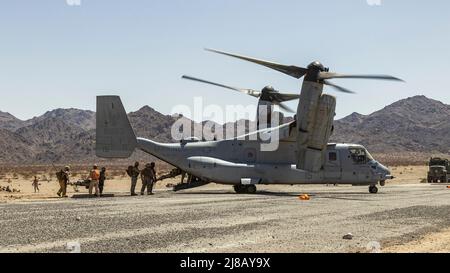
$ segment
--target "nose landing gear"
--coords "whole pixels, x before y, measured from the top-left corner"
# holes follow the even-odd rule
[[[377,189],[376,185],[372,185],[370,186],[369,187],[369,192],[372,194],[377,194],[378,192],[378,187]]]

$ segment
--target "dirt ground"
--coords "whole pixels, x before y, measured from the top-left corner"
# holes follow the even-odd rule
[[[378,195],[370,195],[364,187],[338,186],[261,186],[258,195],[236,195],[229,186],[213,184],[179,193],[172,193],[167,185],[178,184],[180,177],[157,183],[155,198],[145,196],[134,199],[129,197],[130,179],[123,173],[122,168],[110,170],[105,186],[105,192],[109,198],[86,199],[77,197],[86,195],[88,189],[68,187],[69,198],[63,199],[57,197],[58,184],[49,171],[35,172],[40,179],[40,192],[34,193],[32,182],[33,173],[19,174],[15,172],[3,174],[0,181],[0,187],[9,187],[17,192],[0,192],[0,205],[2,209],[0,224],[6,235],[2,242],[12,241],[5,246],[0,246],[0,252],[20,252],[61,251],[66,239],[80,240],[87,252],[177,252],[182,246],[184,251],[201,252],[232,252],[251,251],[296,252],[366,252],[368,242],[375,241],[383,245],[382,252],[450,252],[450,219],[448,215],[450,189],[445,185],[431,185],[425,182],[427,166],[398,166],[390,168],[396,179],[388,182]],[[65,226],[74,219],[81,215],[81,219],[86,219],[86,225],[105,226],[101,236],[95,240],[66,233]],[[34,237],[32,230],[27,230],[28,222],[36,227],[42,223],[43,233],[49,220],[56,232],[61,228],[61,236],[50,235]],[[297,199],[300,193],[309,193],[313,200],[303,204]],[[351,243],[340,240],[348,230],[355,234],[355,238]],[[83,178],[88,171],[77,171],[71,181]],[[104,208],[103,213],[91,212],[92,203]],[[17,233],[23,229],[22,234],[30,234],[30,239],[22,242]],[[243,235],[246,239],[234,242],[234,233]],[[136,188],[139,193],[141,185],[140,180]],[[299,206],[304,207],[300,212],[295,208]],[[346,222],[345,226],[332,224]],[[39,240],[30,245],[29,240]],[[243,215],[235,215],[236,210]],[[146,214],[149,218],[140,218]],[[40,216],[42,210],[47,211]],[[223,221],[228,217],[230,221]]]
[[[0,187],[8,187],[12,190],[16,190],[16,192],[10,192],[0,191],[0,202],[9,202],[15,200],[25,200],[57,198],[56,192],[58,191],[59,186],[52,172],[40,171],[32,174],[28,170],[26,175],[18,173],[6,173],[0,180]],[[398,166],[396,167],[391,167],[392,174],[395,176],[395,179],[387,182],[387,185],[391,184],[418,183],[423,183],[426,178],[427,166]],[[105,183],[105,193],[111,194],[129,192],[130,188],[130,179],[121,168],[109,170],[107,175],[108,179]],[[156,184],[155,189],[166,189],[167,185],[176,184],[180,181],[180,177],[161,181]],[[82,179],[87,175],[87,171],[76,171],[75,174],[71,177],[71,181],[76,181]],[[33,175],[37,175],[40,180],[39,192],[35,193],[32,185]],[[68,186],[68,193],[69,197],[77,193],[72,186]],[[79,187],[79,193],[87,192],[87,188]],[[141,182],[139,179],[136,189],[139,193],[141,185]],[[168,173],[168,170],[160,170],[159,175]]]
[[[391,246],[384,249],[383,251],[389,253],[450,253],[450,229],[445,229],[441,231],[428,234],[417,240],[412,241],[404,244]]]
[[[6,173],[0,181],[0,188],[9,187],[13,192],[0,191],[0,202],[10,202],[16,200],[20,200],[24,201],[28,200],[51,199],[59,198],[56,193],[59,189],[59,185],[53,172],[41,171],[34,173],[27,171],[26,175],[18,173]],[[112,169],[107,172],[107,181],[105,182],[104,193],[109,194],[125,193],[130,191],[130,179],[122,169]],[[75,194],[88,193],[88,189],[81,187],[74,187],[69,185],[67,188],[67,194],[69,198]],[[176,178],[174,179],[168,179],[157,183],[154,189],[165,189],[168,184],[175,184],[179,182],[180,178]],[[84,171],[76,170],[71,177],[71,183],[86,178],[88,171]],[[39,180],[39,192],[35,192],[32,183],[35,174]],[[139,193],[142,185],[140,178],[135,192]],[[168,170],[163,170],[158,174],[160,175],[168,173]]]

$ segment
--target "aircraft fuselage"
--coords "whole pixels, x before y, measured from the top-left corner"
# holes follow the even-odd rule
[[[277,151],[260,151],[260,141],[232,139],[217,141],[193,142],[183,141],[179,143],[167,144],[158,143],[144,138],[138,138],[138,148],[205,181],[226,184],[321,184],[325,183],[336,184],[369,185],[375,185],[380,181],[384,181],[392,178],[389,171],[386,167],[374,160],[363,146],[354,144],[329,144],[325,152],[325,161],[321,169],[317,172],[309,172],[296,168],[297,153],[295,142],[287,141],[280,141]]]

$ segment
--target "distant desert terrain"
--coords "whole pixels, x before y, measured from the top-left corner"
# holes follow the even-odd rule
[[[0,191],[0,202],[8,202],[18,200],[49,199],[58,198],[57,193],[59,186],[52,166],[43,165],[41,166],[15,166],[13,171],[8,171],[8,168],[3,168],[3,172],[0,176],[0,188],[4,188],[9,187],[12,192]],[[104,192],[106,194],[119,194],[123,195],[130,192],[130,179],[125,172],[126,166],[114,166],[108,168]],[[428,166],[411,166],[400,166],[390,167],[395,179],[387,182],[387,186],[390,184],[402,184],[420,183],[425,181]],[[89,166],[77,166],[72,172],[71,180],[72,182],[86,178],[90,169]],[[181,176],[160,181],[156,184],[155,189],[167,189],[167,185],[173,185],[180,182]],[[81,194],[89,192],[83,187],[78,187],[79,192],[75,191],[74,187],[68,186],[67,193],[70,198],[75,194]],[[32,181],[35,174],[40,180],[39,193],[34,193]],[[158,172],[158,177],[170,172],[170,168],[166,165],[162,165]],[[139,179],[136,189],[136,193],[140,191],[141,183]]]

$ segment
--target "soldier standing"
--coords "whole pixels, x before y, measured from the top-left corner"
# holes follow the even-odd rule
[[[153,195],[153,191],[152,193],[154,183],[156,180],[155,169],[154,171],[155,163],[153,162],[150,164],[146,164],[145,168],[141,171],[141,178],[142,182],[141,195],[144,195],[145,188],[147,188],[147,194],[149,195]]]
[[[92,192],[95,187],[95,195],[93,196],[98,197],[99,195],[99,183],[100,173],[98,169],[98,165],[97,167],[96,163],[93,167],[93,168],[90,173],[89,177],[91,181],[90,180],[89,192],[89,196],[92,196]]]
[[[33,188],[34,186],[34,192],[36,192],[34,193],[39,192],[39,180],[36,175],[35,177],[34,175],[34,180],[32,182]]]
[[[70,173],[70,169],[69,166],[65,166],[64,170],[59,171],[57,174],[57,176],[60,187],[59,191],[57,193],[58,196],[63,197],[67,197],[66,193],[67,189],[67,185],[69,182]]]
[[[131,191],[131,196],[136,196],[135,190],[138,178],[140,173],[139,166],[139,162],[135,162],[134,166],[131,169],[131,173],[129,174],[131,177],[131,186],[130,193]]]
[[[104,167],[103,166],[100,172],[99,185],[100,196],[103,196],[104,182],[106,179],[106,168]]]

